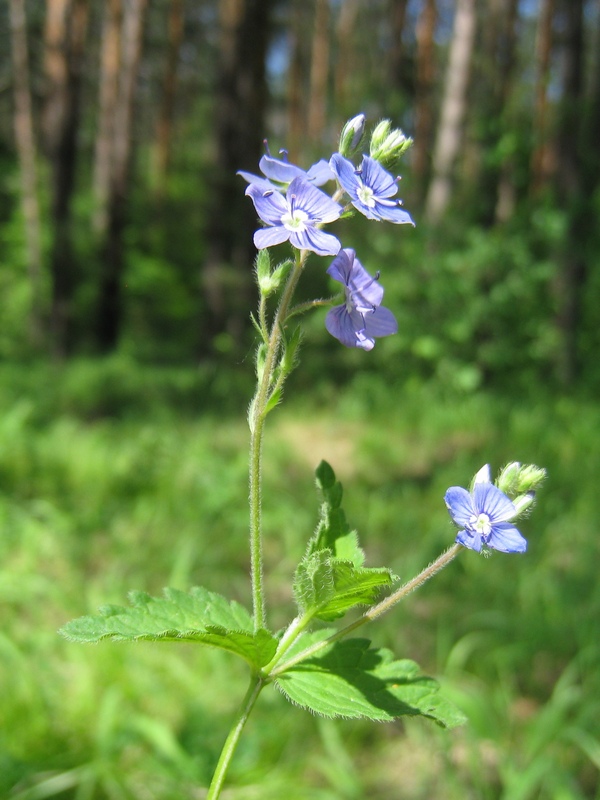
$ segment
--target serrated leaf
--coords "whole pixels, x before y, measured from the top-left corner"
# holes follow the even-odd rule
[[[88,643],[109,639],[116,641],[194,641],[227,650],[240,656],[253,666],[259,668],[270,661],[277,647],[277,641],[266,629],[254,633],[252,618],[244,607],[217,594],[196,586],[188,593],[173,589],[164,589],[164,598],[155,598],[143,592],[132,592],[128,595],[132,607],[106,606],[99,609],[100,614],[96,616],[85,616],[71,621],[60,630],[60,634],[73,641]]]
[[[425,716],[445,727],[454,727],[465,722],[465,716],[440,694],[436,680],[421,674],[416,663],[407,659],[396,660],[390,650],[371,648],[367,639],[349,639],[332,644],[317,656],[302,662],[275,678],[276,685],[292,703],[326,717],[363,718],[380,721],[390,721],[403,716]],[[304,649],[316,640],[322,639],[329,632],[319,632],[318,637],[304,636],[295,645],[290,655]]]
[[[331,550],[333,556],[351,562],[358,567],[364,563],[364,554],[358,544],[358,535],[349,526],[341,506],[343,491],[341,484],[337,481],[332,467],[323,460],[316,469],[316,483],[322,497],[319,520],[315,534],[309,544],[308,554],[323,550]]]
[[[294,582],[294,594],[299,608],[303,614],[329,621],[343,616],[349,609],[358,605],[369,605],[374,601],[381,587],[390,585],[394,579],[389,570],[381,568],[372,569],[355,567],[351,562],[333,558],[329,550],[320,550],[306,556],[300,563],[296,571]]]

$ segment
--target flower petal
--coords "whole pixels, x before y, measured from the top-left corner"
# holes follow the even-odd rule
[[[477,472],[473,480],[473,485],[477,484],[482,482],[491,483],[491,474],[490,465],[486,464]]]
[[[467,548],[480,552],[482,545],[482,540],[480,535],[476,533],[471,533],[463,530],[458,533],[455,541]]]
[[[398,329],[397,320],[391,311],[383,306],[380,306],[373,311],[364,314],[365,328],[365,333],[370,337],[381,337],[391,335],[397,333]]]
[[[525,552],[527,548],[527,541],[515,527],[505,522],[494,524],[487,544],[493,549],[506,553]]]
[[[327,161],[321,159],[309,168],[306,174],[307,180],[316,186],[320,186],[329,181],[334,179],[335,177]]]
[[[283,160],[275,158],[269,155],[263,155],[259,162],[259,167],[261,171],[268,178],[279,183],[288,184],[297,176],[305,176],[305,172],[299,167]]]
[[[246,189],[245,194],[251,197],[259,217],[265,222],[270,225],[276,225],[280,224],[282,216],[288,212],[288,207],[284,198],[277,192],[272,189],[265,193],[262,187],[256,183],[250,183]]]
[[[364,156],[362,162],[360,171],[362,180],[365,185],[370,187],[378,198],[389,198],[396,194],[398,190],[398,186],[396,180],[382,167],[380,163],[368,156]]]
[[[254,184],[260,187],[263,192],[271,191],[277,188],[279,188],[272,184],[267,180],[259,176],[243,171],[239,171],[235,174],[242,176],[249,184]]]
[[[352,321],[346,309],[345,304],[331,308],[328,312],[325,319],[325,326],[328,332],[347,347],[353,347],[357,346],[357,341],[356,332]]]
[[[256,249],[264,249],[281,243],[289,239],[290,233],[284,226],[274,226],[267,228],[263,228],[256,231],[253,238]]]
[[[379,306],[383,298],[384,291],[382,286],[370,275],[355,256],[355,252],[349,249],[348,253],[351,264],[351,271],[348,284],[352,297],[352,301],[358,311],[372,311]]]
[[[351,197],[355,198],[357,190],[360,186],[360,182],[356,174],[356,169],[350,160],[344,158],[341,154],[336,153],[332,155],[329,163],[331,168],[335,174],[340,184],[348,193]]]
[[[297,177],[290,184],[288,188],[287,195],[290,204],[306,213],[313,221],[326,223],[331,222],[339,218],[343,209],[326,194],[309,183],[302,177]]]
[[[463,487],[450,487],[447,491],[444,498],[447,507],[454,522],[460,526],[466,526],[474,513],[473,501],[471,495]]]
[[[504,522],[509,520],[515,516],[517,511],[514,505],[508,497],[499,489],[494,484],[481,482],[476,484],[473,488],[473,503],[477,514],[484,513],[488,515],[492,524],[499,522]]]
[[[303,232],[292,232],[289,237],[292,245],[297,248],[310,250],[321,256],[336,255],[341,248],[341,244],[335,236],[325,233],[319,229],[312,227],[307,227]]]
[[[387,221],[396,224],[410,224],[414,226],[415,224],[409,213],[404,210],[397,205],[392,208],[377,202],[374,211],[375,215],[371,218],[376,218],[380,221]]]
[[[349,284],[352,267],[354,251],[346,248],[345,249],[341,249],[326,271],[333,279],[341,283],[345,286]]]

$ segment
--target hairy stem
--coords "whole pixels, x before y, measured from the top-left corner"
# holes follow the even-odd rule
[[[262,482],[262,446],[267,407],[272,388],[274,371],[277,365],[277,357],[280,350],[283,327],[299,278],[309,251],[297,251],[294,266],[289,275],[269,335],[264,365],[250,409],[249,422],[251,431],[249,469],[250,537],[251,571],[254,619],[255,631],[266,626],[266,614],[263,581],[261,488]]]
[[[205,800],[215,800],[219,798],[228,769],[243,729],[258,697],[264,685],[263,679],[253,676],[248,690],[242,702],[240,709],[223,746],[207,795]]]

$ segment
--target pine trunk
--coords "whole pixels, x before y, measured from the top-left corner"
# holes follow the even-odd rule
[[[416,84],[414,145],[412,155],[413,173],[416,190],[422,203],[429,171],[433,129],[433,95],[435,75],[435,50],[434,39],[437,16],[436,0],[425,0],[417,24],[416,34],[417,42],[417,77]]]
[[[116,347],[120,334],[123,314],[122,301],[122,275],[124,267],[124,245],[123,236],[127,220],[127,213],[132,142],[133,110],[142,46],[144,24],[147,0],[127,0],[124,5],[121,38],[121,51],[117,98],[114,113],[113,140],[111,150],[112,159],[107,207],[107,225],[102,251],[102,272],[100,282],[96,326],[97,345],[101,352],[110,352]]]
[[[53,352],[57,358],[64,358],[71,348],[72,299],[76,287],[77,275],[72,238],[71,203],[74,187],[77,152],[77,137],[79,125],[79,93],[88,17],[88,0],[48,0],[45,33],[45,69],[47,88],[43,120],[45,147],[51,163],[52,179],[52,197],[51,210],[53,225],[53,240],[50,259],[52,282],[51,328]]]
[[[310,79],[310,99],[308,115],[308,132],[309,142],[312,147],[319,144],[322,138],[326,121],[327,99],[327,89],[329,73],[329,0],[316,0]]]
[[[155,148],[155,172],[156,194],[159,199],[164,195],[170,159],[174,109],[177,84],[177,70],[180,50],[183,34],[183,0],[171,0],[168,21],[168,36],[166,65],[163,84],[162,100],[158,119]]]
[[[215,166],[210,193],[212,201],[206,233],[207,253],[202,272],[202,282],[204,294],[200,349],[203,354],[210,350],[214,337],[224,333],[238,343],[248,324],[248,310],[252,293],[252,264],[255,257],[252,235],[257,226],[253,205],[244,195],[243,181],[235,174],[240,169],[255,172],[263,147],[267,88],[265,62],[270,30],[272,0],[220,0],[220,47],[214,119],[215,151]]]
[[[37,182],[36,146],[34,135],[30,86],[25,0],[10,0],[9,10],[10,16],[14,95],[14,132],[20,167],[22,208],[25,226],[28,272],[31,294],[31,300],[29,324],[29,338],[34,348],[39,348],[42,342],[41,291],[41,274],[42,262],[39,207],[37,191]]]
[[[535,50],[536,58],[536,76],[533,121],[533,139],[534,143],[531,164],[530,188],[533,195],[539,194],[543,187],[548,185],[555,171],[556,161],[549,135],[548,87],[550,75],[550,67],[553,44],[553,20],[555,9],[555,0],[540,0],[540,9],[538,19]]]
[[[93,190],[95,205],[93,219],[93,228],[100,242],[105,236],[108,225],[108,200],[110,191],[114,136],[114,117],[117,104],[121,55],[121,41],[122,9],[121,0],[105,0],[100,60],[99,101],[93,180]]]
[[[567,210],[568,222],[564,250],[560,259],[557,286],[557,297],[559,305],[557,323],[561,338],[558,368],[559,378],[564,385],[571,386],[578,376],[580,364],[578,342],[583,293],[587,278],[586,247],[591,230],[595,220],[589,217],[592,211],[591,197],[585,197],[585,183],[579,146],[582,134],[583,106],[584,93],[583,88],[584,39],[583,32],[583,0],[563,0],[563,10],[565,21],[564,56],[564,69],[557,150],[560,154],[558,173],[558,190]]]

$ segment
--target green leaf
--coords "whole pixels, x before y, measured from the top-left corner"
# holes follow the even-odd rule
[[[294,594],[299,608],[303,614],[329,621],[343,616],[349,609],[358,605],[368,605],[373,603],[382,586],[389,586],[393,581],[393,577],[389,570],[382,568],[357,568],[351,562],[333,558],[330,550],[321,550],[307,555],[300,563],[296,571],[294,582]]]
[[[323,500],[320,510],[320,516],[316,531],[309,544],[309,554],[321,550],[329,549],[334,557],[352,562],[357,567],[362,565],[364,561],[364,553],[358,545],[358,537],[356,531],[351,530],[341,507],[343,492],[342,485],[336,480],[334,471],[327,462],[322,461],[316,471],[316,483]]]
[[[89,643],[109,639],[116,641],[193,641],[227,650],[244,658],[250,665],[259,668],[271,660],[277,647],[277,641],[266,629],[254,633],[251,615],[242,605],[200,587],[195,587],[188,593],[173,589],[164,589],[164,598],[155,598],[143,592],[132,592],[128,595],[132,607],[108,606],[100,607],[98,616],[85,616],[67,623],[59,632],[72,641]]]
[[[454,727],[465,722],[465,716],[440,694],[436,680],[421,674],[417,663],[407,659],[396,660],[390,650],[370,648],[370,642],[365,639],[349,639],[331,644],[320,654],[296,665],[276,678],[275,684],[292,703],[326,717],[363,718],[380,721],[390,721],[403,716],[424,716],[445,727]],[[288,655],[293,655],[327,636],[332,631],[321,631],[316,635],[307,635],[298,641]]]
[[[391,584],[395,578],[388,569],[363,568],[364,554],[358,544],[358,534],[350,529],[341,506],[343,491],[341,484],[337,481],[332,467],[323,460],[316,469],[316,483],[322,498],[319,520],[316,531],[309,543],[307,552],[297,568],[294,580],[294,592],[297,603],[303,614],[329,621],[343,616],[347,610],[357,605],[367,605],[373,602],[380,588]]]

